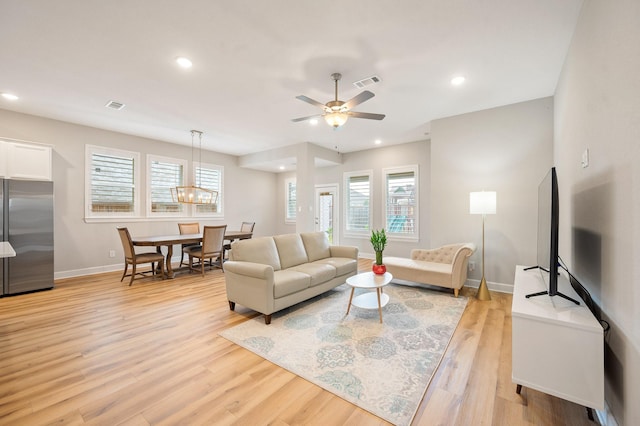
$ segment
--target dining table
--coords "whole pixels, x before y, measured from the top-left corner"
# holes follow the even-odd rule
[[[171,260],[173,255],[173,246],[178,245],[196,243],[201,243],[203,238],[202,232],[195,234],[180,234],[153,236],[132,237],[132,242],[134,246],[156,247],[157,253],[162,253],[162,247],[167,246],[167,252],[165,260],[167,278],[174,278],[174,271],[171,264]],[[252,238],[252,232],[248,232],[227,230],[224,237],[225,241],[231,241]]]

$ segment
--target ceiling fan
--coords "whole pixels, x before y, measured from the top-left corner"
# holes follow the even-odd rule
[[[338,99],[338,82],[342,77],[340,73],[333,73],[331,76],[335,83],[335,100],[330,101],[325,104],[319,102],[306,96],[302,95],[297,96],[296,98],[308,103],[319,107],[323,109],[324,113],[300,118],[292,119],[293,122],[304,121],[320,117],[324,117],[325,121],[332,127],[337,128],[343,125],[349,117],[369,119],[377,120],[381,120],[385,118],[384,114],[365,113],[361,112],[351,111],[352,108],[375,96],[371,91],[364,91],[348,101],[344,102]]]

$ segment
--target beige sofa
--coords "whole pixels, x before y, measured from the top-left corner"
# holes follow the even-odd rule
[[[460,288],[464,287],[467,277],[467,269],[468,259],[475,250],[475,245],[471,243],[445,245],[435,249],[415,249],[411,251],[411,258],[389,257],[383,257],[388,272],[396,279],[440,286],[453,289],[456,298]]]
[[[357,273],[357,263],[358,249],[354,247],[330,245],[325,232],[289,234],[235,241],[231,245],[229,259],[224,265],[227,296],[231,311],[237,303],[264,314],[266,325],[271,322],[271,314],[325,292],[344,283],[347,278]]]

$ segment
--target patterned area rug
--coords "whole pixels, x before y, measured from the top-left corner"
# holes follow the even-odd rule
[[[454,298],[451,294],[413,287],[390,284],[383,289],[390,297],[390,301],[383,309],[383,324],[379,323],[378,311],[352,307],[349,315],[345,316],[351,288],[345,284],[323,295],[274,314],[270,325],[265,325],[263,315],[220,333],[220,335],[237,344],[384,419],[398,425],[408,425],[413,418],[434,372],[439,364],[467,303],[466,297]]]

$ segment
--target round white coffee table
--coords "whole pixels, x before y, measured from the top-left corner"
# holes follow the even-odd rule
[[[360,273],[347,279],[346,283],[352,287],[346,315],[348,315],[350,310],[351,305],[361,308],[368,309],[378,309],[380,320],[382,324],[382,308],[389,302],[389,296],[382,291],[382,287],[390,283],[393,278],[392,274],[388,272],[378,275],[371,272]],[[374,289],[377,292],[369,292],[353,297],[355,288]]]

